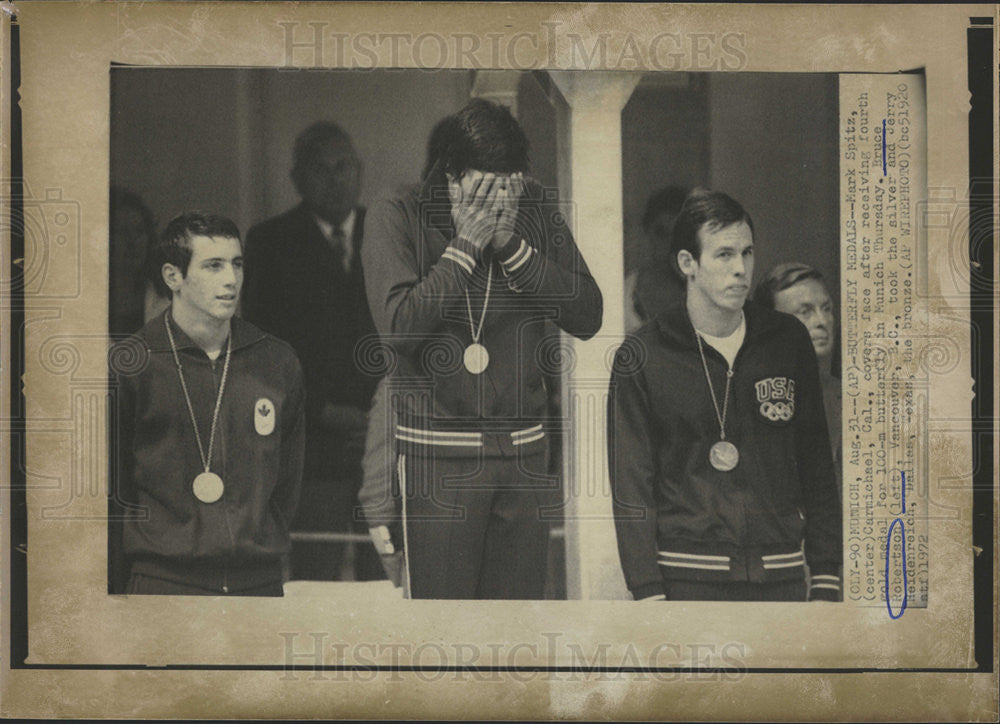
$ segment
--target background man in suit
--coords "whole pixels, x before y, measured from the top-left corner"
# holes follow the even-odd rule
[[[298,206],[249,230],[247,237],[244,318],[292,344],[304,369],[307,399],[306,416],[307,442],[302,501],[292,531],[327,532],[367,531],[366,525],[354,520],[366,426],[366,415],[377,380],[358,369],[353,358],[357,342],[374,331],[367,304],[360,260],[365,209],[358,204],[362,166],[349,136],[333,122],[318,122],[305,129],[296,140],[291,178],[302,200]],[[293,544],[292,578],[339,580],[346,546],[298,540]],[[356,578],[381,578],[381,568],[375,552],[367,542],[355,559]]]

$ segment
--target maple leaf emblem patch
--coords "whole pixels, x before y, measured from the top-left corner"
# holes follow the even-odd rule
[[[259,398],[254,405],[254,426],[257,433],[262,436],[270,435],[274,431],[276,415],[273,402],[267,398]]]

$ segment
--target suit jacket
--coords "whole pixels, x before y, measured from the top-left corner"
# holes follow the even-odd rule
[[[368,308],[361,266],[361,249],[365,211],[361,206],[357,208],[352,242],[354,249],[350,270],[345,272],[339,256],[331,249],[308,209],[301,205],[249,229],[246,240],[243,298],[243,316],[264,330],[289,343],[297,352],[303,368],[307,399],[306,410],[307,434],[313,443],[307,446],[307,467],[311,472],[344,475],[344,465],[360,466],[360,452],[347,451],[346,441],[334,439],[318,424],[320,411],[326,403],[351,406],[368,411],[378,377],[359,368],[355,361],[355,350],[360,340],[376,333]],[[330,470],[318,457],[337,467]]]

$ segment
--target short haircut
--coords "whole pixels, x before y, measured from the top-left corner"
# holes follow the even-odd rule
[[[529,165],[529,143],[522,129],[507,107],[481,98],[474,98],[463,108],[451,117],[440,122],[432,134],[428,150],[435,158],[429,158],[425,171],[436,166],[442,171],[457,177],[472,169],[488,172],[505,174],[528,171]]]
[[[356,161],[358,158],[349,135],[338,124],[328,121],[319,121],[312,124],[302,131],[296,138],[293,151],[293,164],[295,168],[301,168],[316,156],[321,153],[324,146],[330,143],[343,143],[350,150],[350,154]]]
[[[166,225],[154,250],[154,260],[156,269],[161,271],[164,264],[172,264],[181,270],[182,276],[186,276],[192,256],[191,240],[196,236],[232,238],[242,242],[238,228],[234,222],[227,217],[195,211],[190,211],[178,215]],[[157,285],[167,297],[171,297],[171,291],[163,281],[161,273],[157,275]]]
[[[652,226],[661,215],[668,214],[674,217],[678,215],[689,192],[686,188],[679,186],[667,186],[656,191],[648,198],[642,219],[642,227],[648,234]]]
[[[715,231],[743,222],[747,224],[753,234],[753,224],[749,215],[739,203],[724,193],[703,188],[696,188],[689,193],[683,204],[675,223],[671,244],[671,259],[677,273],[683,277],[677,264],[677,257],[680,251],[686,250],[698,261],[701,251],[697,233],[703,228]]]
[[[440,167],[445,150],[453,138],[457,137],[458,133],[455,115],[449,115],[437,122],[432,130],[427,142],[426,159],[421,175],[421,180],[425,181]]]
[[[814,268],[802,263],[792,262],[778,265],[771,269],[759,283],[754,294],[754,302],[771,309],[775,309],[775,298],[777,294],[805,280],[812,279],[825,283],[822,274]]]

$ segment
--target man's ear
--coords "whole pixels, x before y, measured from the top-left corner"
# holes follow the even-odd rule
[[[181,271],[177,266],[170,263],[164,263],[161,269],[161,275],[165,284],[171,292],[176,292],[180,287],[183,281],[184,276]]]
[[[677,253],[677,264],[679,269],[684,276],[687,277],[693,276],[697,269],[697,263],[690,251],[683,249]]]

